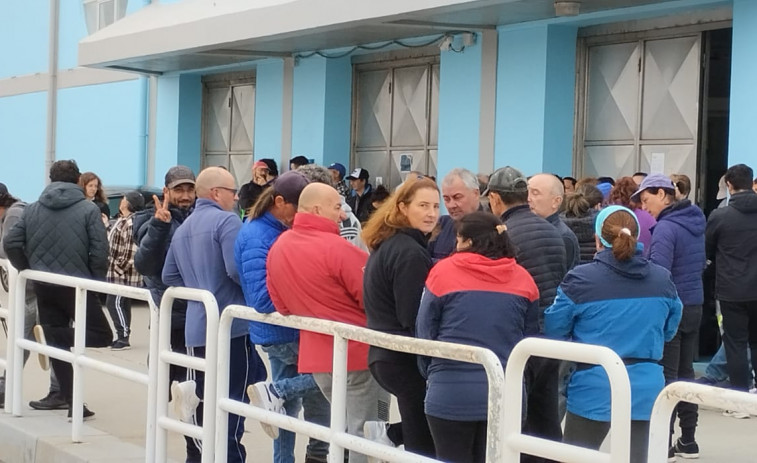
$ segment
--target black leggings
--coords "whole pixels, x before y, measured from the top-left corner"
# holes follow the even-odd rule
[[[438,418],[426,415],[436,448],[436,459],[450,463],[481,463],[485,462],[486,450],[487,421],[455,421]]]
[[[417,363],[417,356],[410,354],[398,353],[390,360],[380,360],[370,363],[370,371],[380,386],[388,392],[396,396],[402,421],[402,433],[406,450],[434,458],[436,453],[424,409],[424,404],[426,388],[426,381],[420,374]]]
[[[568,412],[566,418],[564,437],[563,441],[566,443],[592,449],[598,450],[610,430],[610,422],[598,421],[588,419]],[[631,424],[630,459],[630,463],[647,463],[649,429],[649,421],[643,421],[633,420]]]

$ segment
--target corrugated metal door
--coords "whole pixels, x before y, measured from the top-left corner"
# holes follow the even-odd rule
[[[223,166],[230,170],[239,185],[249,182],[251,178],[251,169],[253,158],[255,89],[254,84],[248,83],[213,82],[205,84],[203,120],[203,166]]]
[[[585,105],[583,176],[606,175],[616,177],[632,174],[637,171],[687,174],[695,183],[697,178],[697,148],[700,86],[700,34],[692,36],[643,40],[588,47],[587,74],[588,78]]]
[[[427,59],[416,63],[404,63],[398,66],[387,63],[356,66],[356,85],[355,110],[353,114],[353,167],[363,167],[371,173],[372,182],[377,183],[377,177],[381,178],[381,183],[393,187],[401,183],[407,170],[415,170],[436,176],[436,158],[438,139],[439,64],[437,59]]]

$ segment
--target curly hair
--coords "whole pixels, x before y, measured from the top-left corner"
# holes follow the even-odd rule
[[[615,185],[610,192],[609,201],[611,203],[627,207],[633,210],[639,208],[639,204],[631,200],[631,196],[638,190],[638,186],[631,176],[625,176],[617,180]]]
[[[81,174],[78,184],[81,188],[86,190],[86,185],[95,179],[97,182],[97,190],[94,196],[94,200],[103,203],[107,203],[107,197],[103,189],[101,180],[95,173],[91,172],[86,172]]]

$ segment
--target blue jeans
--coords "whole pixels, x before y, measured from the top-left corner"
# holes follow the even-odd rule
[[[727,368],[727,362],[724,344],[721,343],[720,347],[706,368],[704,376],[712,380],[717,383],[725,381],[729,379]],[[747,358],[749,363],[751,364],[751,353],[749,349],[747,349]]]
[[[311,374],[298,374],[298,353],[299,345],[298,340],[290,343],[262,346],[263,351],[268,354],[273,384],[276,391],[285,401],[284,405],[288,416],[297,417],[304,406],[304,417],[306,421],[325,426],[330,426],[330,405],[319,389]],[[279,438],[274,440],[274,463],[294,463],[295,433],[281,429],[279,433]],[[325,461],[328,454],[328,443],[311,438],[307,447],[307,456],[314,459]]]

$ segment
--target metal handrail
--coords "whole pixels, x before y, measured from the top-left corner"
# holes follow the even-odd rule
[[[344,323],[298,316],[283,316],[277,313],[262,314],[249,307],[238,305],[231,305],[226,307],[221,315],[218,339],[218,395],[216,422],[216,439],[225,439],[229,412],[268,423],[282,428],[330,442],[329,461],[342,463],[345,448],[383,460],[398,462],[432,462],[436,460],[376,443],[345,433],[347,364],[347,341],[352,340],[391,350],[480,364],[484,367],[489,382],[488,395],[487,462],[501,462],[500,428],[504,415],[503,400],[504,372],[497,356],[487,348],[420,339],[383,333]],[[229,398],[228,386],[229,350],[231,323],[235,317],[334,336],[334,352],[332,382],[331,427],[328,428],[264,410]],[[217,440],[216,451],[216,462],[226,462],[225,446]]]
[[[217,397],[217,356],[219,311],[217,302],[213,294],[205,290],[180,287],[169,287],[162,297],[160,307],[160,332],[157,347],[159,354],[154,357],[158,359],[156,389],[153,394],[156,400],[156,424],[155,455],[158,461],[167,461],[167,431],[172,431],[203,440],[202,463],[214,462],[216,425],[212,418],[215,414]],[[203,399],[204,422],[202,427],[185,423],[168,416],[169,369],[171,364],[205,372]],[[171,351],[170,341],[171,337],[171,316],[174,299],[202,302],[206,312],[206,333],[205,358],[199,358]]]
[[[700,405],[704,405],[721,409],[742,412],[757,416],[757,395],[741,391],[726,389],[690,382],[679,381],[667,385],[657,397],[652,410],[649,433],[648,462],[652,463],[662,461],[667,457],[670,433],[670,418],[677,404],[682,401]]]
[[[568,463],[605,463],[610,462],[615,463],[628,462],[630,453],[631,396],[630,383],[625,365],[620,357],[611,349],[601,346],[536,338],[527,338],[518,343],[509,356],[505,373],[505,402],[508,413],[504,418],[503,435],[504,445],[504,462],[518,462],[521,452]],[[521,428],[522,398],[522,379],[527,359],[532,356],[537,356],[600,365],[606,370],[609,379],[611,392],[611,450],[610,454],[523,434]]]
[[[9,340],[13,345],[9,357],[12,361],[9,378],[11,400],[9,406],[13,416],[22,416],[23,366],[23,349],[38,353],[73,364],[72,425],[71,437],[73,442],[82,442],[83,424],[83,381],[82,368],[88,368],[148,386],[148,407],[146,421],[146,434],[145,457],[147,462],[154,462],[155,395],[150,393],[151,387],[156,381],[156,368],[149,364],[147,374],[91,358],[86,355],[85,347],[86,323],[86,292],[91,291],[122,296],[147,302],[150,307],[151,326],[158,326],[157,311],[148,290],[83,278],[31,270],[25,270],[16,275],[9,312],[13,329],[9,331]],[[75,304],[74,341],[73,352],[27,340],[16,335],[24,332],[24,316],[17,316],[25,306],[27,280],[75,288]],[[155,354],[157,346],[157,333],[150,333],[151,354]]]

